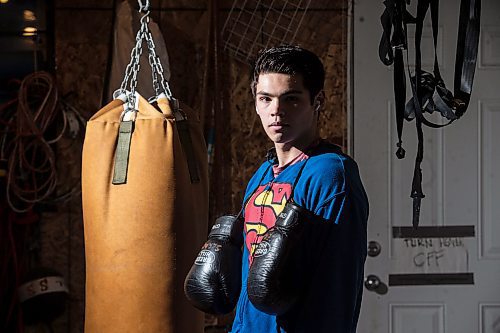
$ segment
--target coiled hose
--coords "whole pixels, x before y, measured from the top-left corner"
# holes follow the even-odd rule
[[[8,205],[16,212],[25,212],[31,209],[33,205],[49,197],[57,187],[56,157],[51,145],[60,140],[66,130],[67,122],[67,117],[58,104],[58,93],[52,76],[46,72],[36,72],[27,76],[22,82],[19,90],[17,110],[13,118],[9,122],[11,126],[15,126],[15,135],[5,148],[8,153],[7,162],[8,171],[6,188]],[[63,119],[62,128],[51,140],[46,137],[56,128],[55,123],[59,113]]]

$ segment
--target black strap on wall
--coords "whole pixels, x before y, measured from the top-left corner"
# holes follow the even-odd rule
[[[404,159],[405,152],[402,146],[402,134],[404,119],[410,121],[415,119],[418,142],[411,193],[413,200],[413,226],[417,229],[419,221],[421,199],[425,197],[422,190],[422,174],[421,165],[424,150],[422,125],[434,128],[440,128],[448,125],[462,116],[465,112],[469,104],[477,57],[480,27],[480,14],[481,0],[461,0],[460,11],[458,37],[455,66],[454,93],[450,92],[446,87],[439,70],[437,50],[439,0],[418,0],[416,18],[407,12],[406,7],[410,0],[387,0],[383,2],[386,7],[381,17],[383,33],[379,46],[379,56],[382,62],[388,66],[394,63],[394,85],[398,139],[396,157]],[[434,49],[434,66],[432,74],[421,69],[421,51],[420,47],[424,20],[430,7]],[[411,99],[404,105],[406,97],[406,80],[404,69],[403,50],[407,50],[407,24],[416,24],[415,43],[415,73],[412,77],[408,61],[408,52],[406,53],[408,74],[412,93]],[[438,124],[430,121],[424,116],[425,112],[432,113],[437,110],[449,122]],[[394,31],[391,38],[392,27]]]
[[[405,158],[405,151],[402,146],[402,137],[406,96],[406,78],[404,69],[403,50],[407,50],[407,32],[406,25],[409,23],[415,23],[415,19],[406,9],[406,4],[405,0],[387,0],[383,2],[386,7],[381,17],[381,21],[383,28],[383,34],[379,46],[379,56],[382,62],[388,66],[394,63],[394,85],[397,129],[398,137],[397,150],[396,154],[399,159]],[[394,32],[391,38],[391,32],[394,25]]]

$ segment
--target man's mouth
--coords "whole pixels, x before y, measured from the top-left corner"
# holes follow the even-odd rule
[[[290,126],[286,123],[281,122],[277,121],[279,122],[274,122],[269,125],[269,127],[281,127]]]

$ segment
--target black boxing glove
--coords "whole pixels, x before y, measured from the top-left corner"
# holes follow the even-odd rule
[[[192,305],[204,312],[215,314],[225,314],[230,312],[236,305],[239,295],[241,287],[241,270],[243,234],[243,222],[235,216],[222,216],[217,219],[209,234],[207,242],[204,244],[186,278],[185,277],[184,288],[185,294]]]
[[[283,210],[279,215],[274,226],[266,232],[255,250],[252,264],[249,269],[247,284],[248,297],[256,308],[267,313],[279,315],[283,314],[291,308],[299,297],[303,277],[301,273],[304,269],[300,262],[300,238],[304,228],[303,220],[309,213],[304,209],[292,202],[288,202]]]

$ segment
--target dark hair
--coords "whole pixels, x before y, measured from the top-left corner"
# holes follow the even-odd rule
[[[258,80],[260,74],[269,73],[278,73],[292,75],[301,75],[303,79],[303,84],[310,94],[311,104],[316,96],[324,87],[325,70],[322,63],[318,56],[312,52],[298,46],[288,45],[281,45],[266,49],[260,52],[255,62],[253,69],[253,77],[251,85],[252,93],[255,97],[256,91],[256,87]]]

